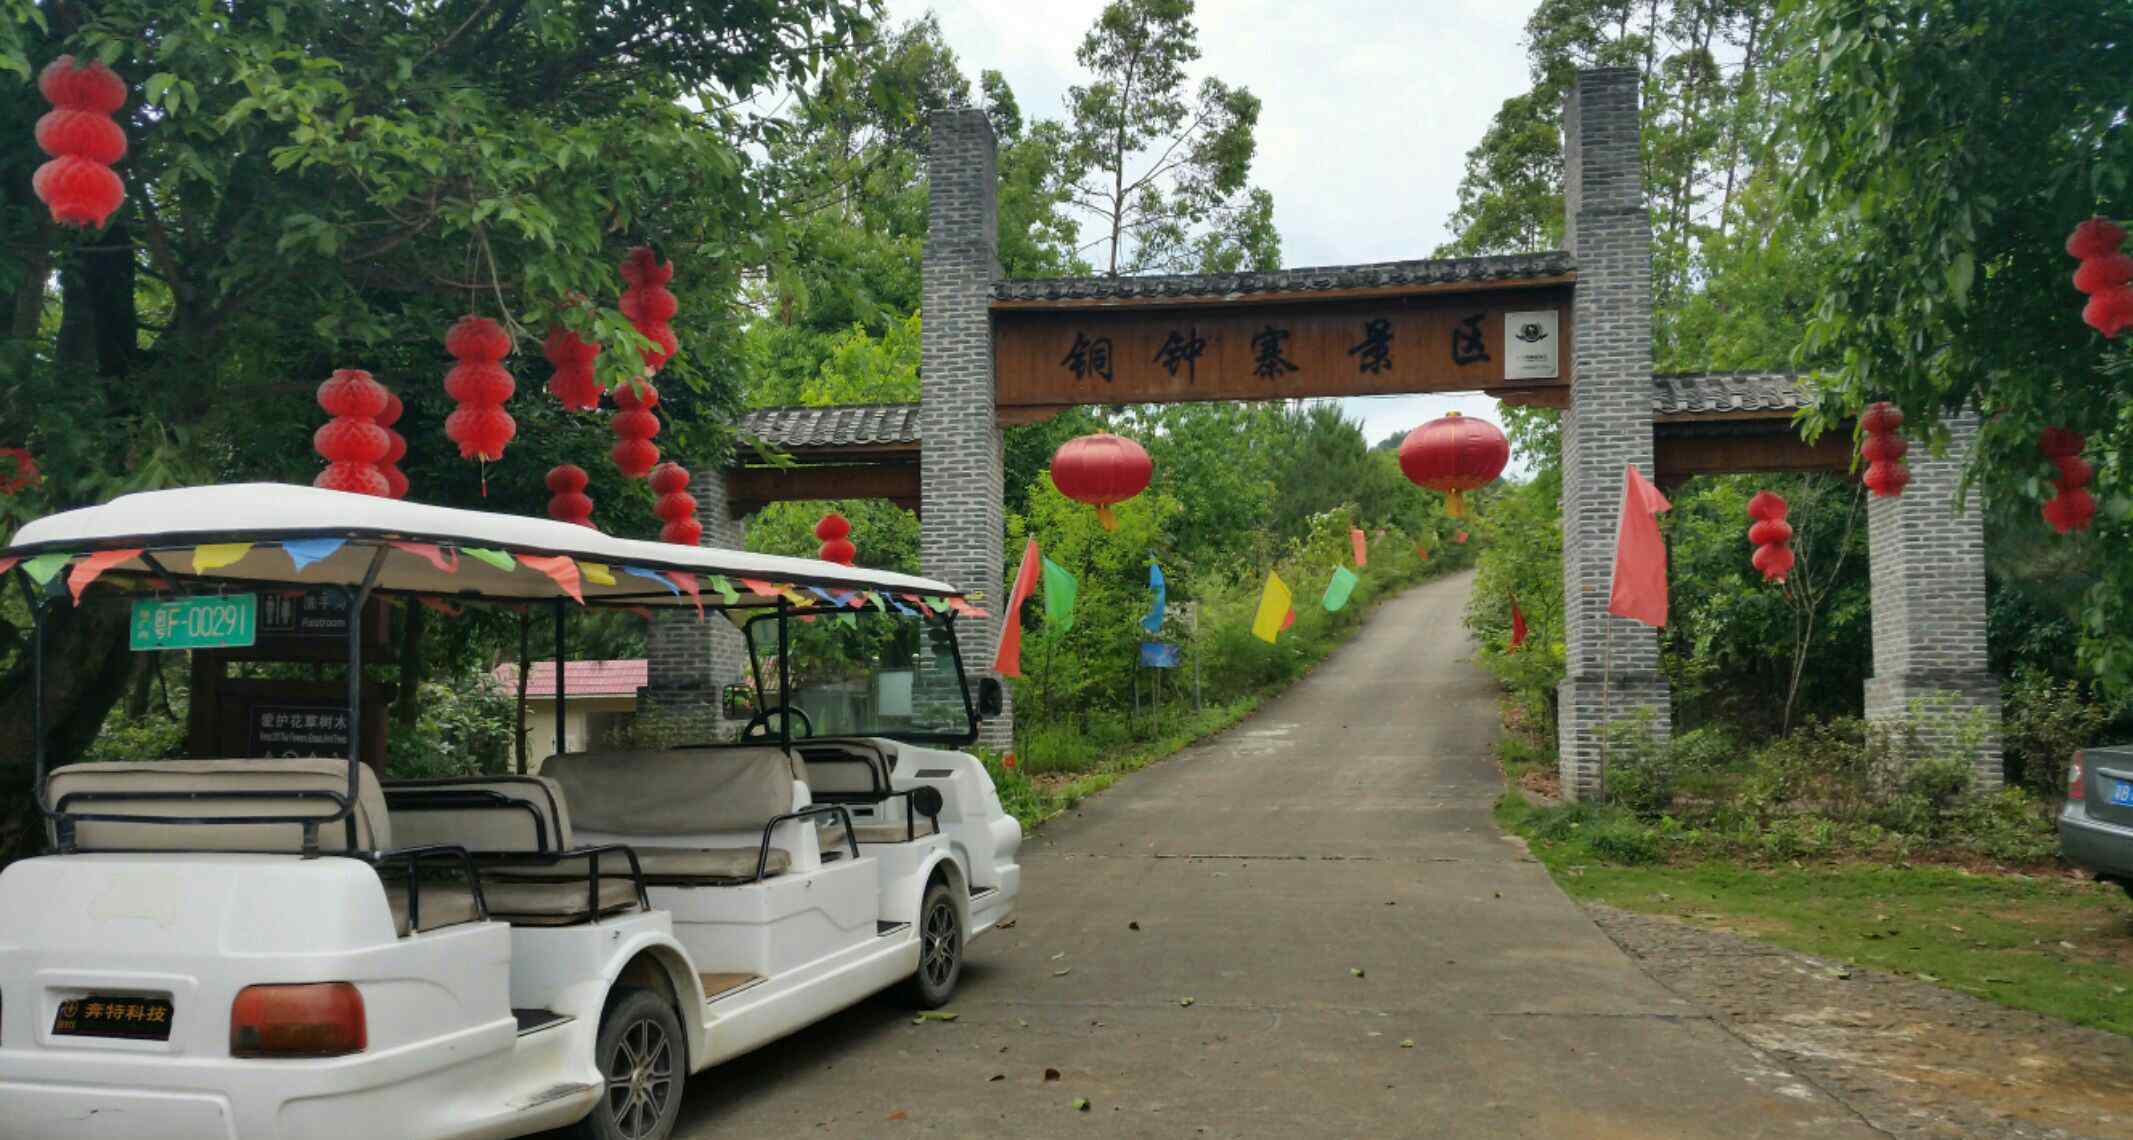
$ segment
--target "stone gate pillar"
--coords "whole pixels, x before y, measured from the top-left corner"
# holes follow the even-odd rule
[[[956,621],[965,667],[973,691],[990,666],[997,636],[1003,578],[1002,545],[1004,541],[1002,439],[996,413],[990,299],[999,272],[997,254],[996,142],[982,110],[957,109],[935,112],[930,119],[929,221],[922,259],[921,551],[924,573],[982,597],[978,604],[994,616]],[[984,725],[981,743],[1004,751],[1012,745],[1012,708]]]
[[[743,722],[727,722],[722,711],[723,686],[744,680],[748,671],[746,648],[739,631],[721,615],[713,614],[701,621],[692,608],[658,609],[647,635],[648,666],[647,685],[638,691],[637,716],[639,731],[651,739],[673,744],[703,743],[730,740]],[[692,474],[688,491],[697,501],[697,517],[703,529],[701,546],[738,550],[745,546],[745,524],[729,514],[723,465],[706,464]]]
[[[1972,757],[1976,788],[1995,789],[2003,784],[2000,683],[1988,668],[1983,504],[1975,495],[1967,505],[1958,502],[1959,482],[1979,428],[1976,416],[1946,420],[1952,436],[1946,457],[1935,458],[1915,448],[1908,459],[1912,479],[1902,495],[1868,498],[1873,674],[1865,686],[1865,712],[1870,723],[1902,722],[1917,703],[1922,742],[1933,748],[1950,748],[1961,742],[1973,714],[1980,714],[1978,750]]]
[[[1653,440],[1651,229],[1643,194],[1638,72],[1614,67],[1578,73],[1563,110],[1566,244],[1577,271],[1569,404],[1561,419],[1563,560],[1567,675],[1559,687],[1559,768],[1563,793],[1572,798],[1596,797],[1604,787],[1603,726],[1648,708],[1653,729],[1662,739],[1670,730],[1668,688],[1658,672],[1657,634],[1641,624],[1607,614],[1615,539],[1626,463],[1652,474]]]

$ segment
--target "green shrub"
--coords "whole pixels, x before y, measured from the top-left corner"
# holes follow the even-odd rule
[[[1640,708],[1632,717],[1610,723],[1605,727],[1606,751],[1605,792],[1608,800],[1648,820],[1664,814],[1673,805],[1676,760],[1669,742],[1656,739],[1652,710]]]
[[[2074,752],[2095,742],[2100,731],[2112,718],[2113,710],[2088,694],[2077,680],[2060,681],[2040,670],[2023,665],[2003,687],[2004,731],[2003,739],[2008,783],[2025,788],[2048,801],[2055,801],[2065,795],[2068,768]]]

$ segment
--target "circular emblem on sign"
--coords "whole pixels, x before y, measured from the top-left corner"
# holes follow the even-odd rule
[[[1544,339],[1547,335],[1539,322],[1527,322],[1522,325],[1516,334],[1516,338],[1523,342],[1531,343]]]

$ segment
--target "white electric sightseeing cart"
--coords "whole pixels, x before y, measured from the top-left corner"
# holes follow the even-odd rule
[[[346,620],[346,755],[85,762],[47,771],[44,756],[44,632],[78,572],[17,574],[34,613],[38,801],[52,850],[0,871],[0,1134],[11,1138],[507,1138],[568,1126],[587,1137],[653,1140],[672,1131],[685,1078],[899,984],[922,1007],[948,1000],[969,942],[1009,917],[1018,891],[1020,830],[967,745],[981,715],[998,710],[997,682],[966,688],[953,620],[968,604],[946,583],[822,562],[614,538],[574,525],[278,485],[239,485],[140,493],[29,523],[0,558],[70,555],[76,568],[108,563],[78,604],[133,606],[136,639],[168,635],[174,612],[195,637],[242,637],[256,599],[324,589],[354,616],[375,596],[554,608],[559,680],[573,571],[585,606],[702,607],[745,632],[760,701],[739,741],[561,753],[532,775],[383,781],[363,757],[363,621]]]

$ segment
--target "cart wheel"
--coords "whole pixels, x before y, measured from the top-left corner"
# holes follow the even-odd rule
[[[964,939],[961,914],[951,889],[946,882],[935,881],[928,888],[923,898],[919,917],[920,965],[903,990],[907,1003],[921,1009],[936,1009],[948,1003],[958,982],[963,963]]]
[[[581,1140],[666,1140],[675,1126],[686,1076],[685,1046],[676,1014],[664,1000],[650,990],[633,988],[618,990],[603,1018],[594,1054],[605,1085],[600,1102],[566,1134]]]

